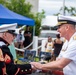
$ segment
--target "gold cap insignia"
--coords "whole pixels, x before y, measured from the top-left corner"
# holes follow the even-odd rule
[[[68,22],[66,21],[60,21],[62,22],[58,22],[57,26],[63,24],[64,22],[64,24]]]

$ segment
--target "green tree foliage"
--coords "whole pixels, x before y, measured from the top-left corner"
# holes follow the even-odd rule
[[[36,23],[34,23],[38,26],[34,27],[38,30],[36,30],[36,34],[40,35],[38,34],[40,34],[40,30],[42,19],[46,16],[42,14],[46,13],[44,11],[43,9],[41,13],[37,13],[35,17],[34,18],[34,19]]]
[[[5,2],[5,0],[0,0],[0,4],[4,4]]]
[[[64,9],[64,13],[66,16],[66,12],[67,13],[72,16],[76,16],[76,8],[75,7],[71,7],[71,5],[69,8],[65,6]],[[63,11],[63,10],[62,6],[59,11],[59,12],[62,11]],[[59,15],[61,13],[56,13],[58,14],[53,14],[55,15]]]
[[[42,19],[46,16],[44,15],[45,13],[43,9],[41,13],[37,13],[35,14],[31,12],[32,7],[34,7],[29,3],[30,2],[26,3],[26,0],[0,0],[0,3],[7,7],[9,9],[17,13],[27,17],[31,18],[35,20],[35,35],[39,35],[40,31],[39,29],[40,29]],[[31,26],[31,31],[33,29]]]

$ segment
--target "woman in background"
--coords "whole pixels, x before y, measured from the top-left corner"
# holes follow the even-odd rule
[[[28,25],[27,27],[26,25],[26,31],[24,33],[24,39],[25,39],[23,43],[23,46],[26,47],[31,43],[31,39],[32,37],[31,32]]]
[[[48,36],[48,39],[45,46],[46,50],[44,51],[48,52],[51,52],[52,54],[52,37]]]
[[[58,34],[57,33],[56,38],[53,43],[53,47],[54,49],[53,54],[56,58],[58,56],[62,47],[63,43],[63,42],[60,38],[60,34]]]

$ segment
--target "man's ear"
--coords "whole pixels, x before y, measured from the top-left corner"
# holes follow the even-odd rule
[[[67,31],[69,29],[69,25],[66,25],[65,29],[66,28]]]

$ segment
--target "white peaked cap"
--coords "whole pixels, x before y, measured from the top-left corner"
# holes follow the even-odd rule
[[[58,22],[57,26],[64,24],[69,24],[76,25],[76,17],[72,16],[68,16],[60,15],[58,17]]]
[[[58,18],[60,20],[69,20],[75,22],[76,22],[76,17],[74,16],[69,16],[59,15]]]
[[[17,26],[17,23],[13,23],[15,24],[5,24],[0,26],[0,32],[4,32],[10,30],[15,30]]]

